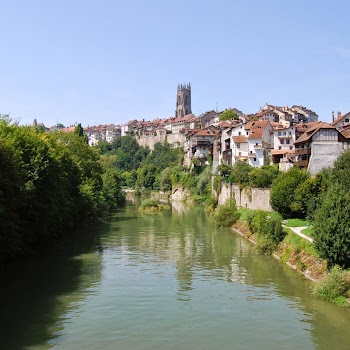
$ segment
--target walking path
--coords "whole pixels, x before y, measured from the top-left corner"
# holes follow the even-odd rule
[[[299,236],[307,240],[312,243],[313,243],[313,239],[311,237],[307,236],[301,232],[308,227],[304,226],[306,227],[290,227],[283,225],[285,227],[291,230]]]

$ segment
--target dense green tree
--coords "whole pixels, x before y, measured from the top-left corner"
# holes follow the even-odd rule
[[[160,189],[163,191],[170,191],[172,188],[172,181],[171,177],[172,173],[172,168],[168,167],[163,170],[162,171],[160,175]]]
[[[137,170],[134,169],[129,172],[125,172],[121,175],[123,176],[125,185],[130,188],[134,188],[136,184],[137,178]]]
[[[315,235],[314,244],[321,257],[328,260],[330,266],[337,264],[343,267],[350,267],[350,226],[349,222],[350,202],[350,194],[348,188],[342,184],[334,183],[322,197],[322,203],[315,213],[314,224]]]
[[[79,137],[83,138],[86,143],[88,143],[88,136],[85,134],[82,126],[81,123],[80,123],[75,126],[74,133],[78,135]]]
[[[226,110],[220,114],[219,119],[220,121],[229,120],[238,120],[239,118],[237,114],[230,109],[228,109]]]
[[[0,124],[0,218],[0,259],[8,257],[32,246],[38,242],[49,239],[58,235],[65,229],[73,227],[85,220],[104,216],[109,208],[115,207],[122,199],[118,172],[102,167],[109,162],[101,163],[99,159],[99,154],[85,143],[84,139],[75,133],[43,133],[34,128],[12,124],[7,120],[1,119]]]
[[[269,166],[264,166],[260,168],[253,168],[249,173],[249,179],[250,185],[251,187],[264,188],[270,187],[274,179],[278,176],[279,172],[279,170],[278,165],[267,165]]]
[[[224,177],[228,177],[231,173],[233,169],[231,165],[224,164],[220,164],[217,168],[217,172],[222,176]]]
[[[331,178],[329,179],[331,183],[335,182],[339,182],[340,183],[344,186],[348,188],[350,188],[350,149],[348,149],[340,155],[334,164],[332,169],[330,173],[324,172],[324,176],[329,177]]]
[[[239,185],[242,187],[251,185],[250,184],[249,174],[252,170],[254,168],[247,163],[242,161],[237,161],[234,165],[231,173],[229,177],[230,181],[233,183],[241,184]]]
[[[151,164],[149,165],[145,165],[137,170],[137,177],[136,186],[140,188],[153,189],[157,174],[158,174],[159,170],[155,165]]]
[[[0,224],[2,234],[0,234],[0,256],[7,254],[7,255],[11,255],[15,254],[22,249],[23,241],[19,231],[20,218],[18,216],[18,209],[23,199],[23,195],[21,189],[21,179],[22,175],[15,150],[9,145],[7,140],[2,140],[0,143]]]
[[[270,200],[272,208],[284,216],[302,216],[302,212],[297,207],[297,210],[292,206],[295,201],[295,191],[305,180],[309,178],[310,174],[296,167],[293,167],[286,172],[281,172],[273,182],[271,190],[271,198]]]
[[[162,170],[168,167],[174,166],[182,163],[183,153],[181,148],[172,148],[167,142],[161,143],[159,142],[155,144],[154,149],[147,157],[143,163],[144,164],[155,164],[158,168]]]

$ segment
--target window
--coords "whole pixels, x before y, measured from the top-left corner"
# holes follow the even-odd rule
[[[345,120],[345,123],[349,123],[349,119],[347,117]]]
[[[241,136],[241,132],[239,130],[238,135]]]
[[[284,144],[284,139],[281,139],[280,142],[282,144]]]
[[[279,146],[278,149],[281,150],[281,148],[283,147]]]
[[[241,152],[239,152],[238,155],[241,156]]]
[[[289,146],[289,149],[292,150],[294,148],[291,146]]]
[[[286,142],[286,144],[290,144],[290,139],[287,139]]]
[[[288,135],[291,135],[292,134],[291,131],[288,131]]]
[[[236,145],[237,148],[240,148],[240,144],[238,142]]]
[[[254,158],[254,163],[256,160],[256,158]]]
[[[286,135],[286,131],[285,132],[284,130],[283,135]]]
[[[249,132],[246,132],[246,135],[249,135]]]
[[[281,132],[279,130],[278,132],[278,136],[281,136]]]

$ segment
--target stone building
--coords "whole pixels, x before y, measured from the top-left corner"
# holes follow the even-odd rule
[[[190,83],[188,84],[184,84],[178,85],[177,92],[177,98],[176,107],[175,118],[181,118],[185,116],[186,115],[192,114],[191,107],[191,87]]]

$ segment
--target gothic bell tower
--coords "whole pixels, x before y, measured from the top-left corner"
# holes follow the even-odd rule
[[[176,118],[180,117],[180,118],[192,113],[191,108],[191,87],[190,83],[186,84],[179,84],[177,90],[177,96],[176,109],[175,116]]]

